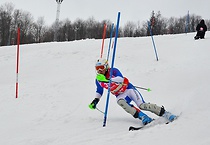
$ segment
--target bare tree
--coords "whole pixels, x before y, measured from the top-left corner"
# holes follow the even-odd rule
[[[50,42],[54,41],[54,30],[52,26],[50,27],[46,27],[46,31],[43,36],[43,42]]]
[[[43,37],[46,30],[45,25],[44,27],[45,20],[44,22],[44,17],[39,17],[36,23],[33,24],[34,30],[35,32],[34,33],[35,37],[35,41],[40,43],[41,42],[43,41]]]
[[[154,13],[154,12],[153,10],[151,15],[150,22],[150,23],[153,35],[158,35],[167,33],[167,19],[162,17],[162,16],[159,10],[158,13]]]
[[[84,20],[78,18],[73,24],[73,25],[75,32],[75,40],[85,39],[86,33]]]
[[[6,3],[0,7],[0,45],[10,45],[11,27],[12,18],[12,14],[14,9],[14,7],[12,3]]]
[[[62,20],[62,25],[60,29],[61,29],[61,41],[70,41],[74,40],[74,31],[72,26],[71,25],[71,21],[67,19],[63,21]]]
[[[133,22],[129,21],[125,24],[123,31],[124,33],[124,37],[133,37],[134,35],[134,33],[136,26]]]
[[[54,40],[54,33],[55,23],[50,26],[45,26],[44,17],[39,17],[35,23],[32,15],[28,12],[16,9],[14,10],[14,5],[10,3],[6,3],[0,6],[0,46],[5,45],[16,44],[17,34],[17,27],[19,26],[21,30],[21,39],[20,43],[22,44],[26,43],[43,42],[50,42]],[[58,28],[58,33],[57,35],[58,41],[70,41],[91,38],[100,39],[102,38],[104,25],[105,23],[107,25],[106,34],[106,38],[110,38],[111,28],[112,24],[110,20],[103,20],[100,22],[95,20],[94,17],[91,17],[86,20],[83,20],[79,18],[73,22],[67,19],[64,21],[59,21]],[[172,17],[168,19],[161,16],[160,10],[157,14],[153,11],[150,18],[150,22],[153,35],[168,34],[172,34],[185,33],[186,25],[186,20],[188,23],[188,19],[186,19],[186,15],[182,17],[178,18]],[[128,21],[123,28],[119,27],[118,33],[118,37],[135,37],[146,36],[150,35],[147,22],[143,22],[141,26],[139,20],[137,24],[133,23],[135,22]],[[202,17],[194,14],[191,14],[189,18],[188,28],[188,32],[194,32],[196,26],[200,21]],[[208,28],[210,28],[210,20],[205,20]],[[112,37],[115,37],[116,27],[115,25]]]
[[[95,22],[97,21],[93,18],[95,17],[92,17],[86,20],[88,21],[84,22],[86,23],[87,32],[86,35],[87,33],[86,38],[95,38],[96,34],[96,31],[95,31],[97,28],[98,24],[97,23],[99,22]]]
[[[208,30],[210,30],[210,20],[205,20],[206,25]]]
[[[20,23],[21,34],[20,37],[21,35],[20,39],[21,37],[21,42],[25,44],[26,43],[31,43],[35,42],[35,40],[32,35],[33,23],[33,15],[32,17],[31,13],[24,11],[26,12],[22,12]]]

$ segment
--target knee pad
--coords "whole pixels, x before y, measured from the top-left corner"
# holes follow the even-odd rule
[[[124,99],[120,99],[117,101],[118,105],[119,105],[128,113],[132,115],[133,117],[137,118],[137,115],[135,115],[139,112],[133,107],[132,107],[127,103],[126,102]]]
[[[160,107],[155,104],[147,103],[143,103],[139,106],[140,108],[141,109],[147,111],[149,111],[159,116],[162,116],[165,112],[165,110],[163,106],[161,107]]]

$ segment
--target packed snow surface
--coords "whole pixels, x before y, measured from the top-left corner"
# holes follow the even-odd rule
[[[17,46],[10,46],[0,47],[0,145],[94,145],[126,145],[130,144],[135,145],[149,145],[153,144],[158,145],[168,144],[173,145],[210,145],[210,69],[210,32],[206,32],[206,39],[200,40],[194,40],[195,33],[154,36],[158,56],[159,60],[157,62],[151,39],[151,37],[125,38],[118,38],[116,50],[115,62],[114,66],[120,69],[123,74],[136,86],[150,88],[152,91],[139,90],[147,102],[155,103],[159,105],[163,105],[169,111],[177,115],[181,113],[180,117],[172,123],[159,125],[143,130],[129,132],[127,128],[131,125],[136,126],[141,126],[141,121],[134,118],[117,105],[115,97],[111,94],[110,96],[106,127],[103,127],[103,123],[104,115],[97,110],[92,110],[88,108],[89,103],[95,98],[95,78],[96,74],[94,66],[97,59],[100,55],[102,40],[89,39],[85,40],[66,42],[56,42],[25,45],[20,45],[20,57],[18,81],[19,81],[19,87],[18,98],[15,98],[16,70],[16,60]],[[104,112],[106,103],[107,91],[106,90],[97,107]],[[108,45],[110,39],[106,39],[104,47],[103,57],[107,58]],[[148,112],[144,112],[154,118],[158,117]],[[109,61],[111,65],[111,52]]]

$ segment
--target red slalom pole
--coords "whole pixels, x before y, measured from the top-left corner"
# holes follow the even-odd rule
[[[19,66],[19,52],[20,38],[20,29],[18,26],[17,33],[17,58],[16,71],[16,98],[18,98],[18,80]]]
[[[103,38],[102,43],[101,54],[100,58],[102,58],[104,45],[104,40],[106,35],[106,31],[107,25],[105,23],[104,25]]]

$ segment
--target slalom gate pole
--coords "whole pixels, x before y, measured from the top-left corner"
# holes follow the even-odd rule
[[[153,45],[156,57],[156,58],[158,62],[158,57],[155,44],[152,32],[150,22],[148,20],[148,26],[150,33]]]
[[[118,12],[117,25],[116,27],[115,40],[113,52],[112,61],[110,73],[110,77],[108,90],[106,103],[104,115],[103,127],[107,126],[106,125],[107,115],[109,102],[110,92],[111,80],[112,82],[111,77],[113,73],[113,69],[115,56],[116,50],[117,41],[118,33],[119,26],[120,16],[120,12]]]
[[[19,66],[19,52],[20,38],[20,28],[18,25],[17,34],[17,55],[16,68],[16,98],[18,98],[18,80]]]
[[[104,41],[106,34],[106,29],[107,25],[105,24],[104,24],[103,37],[102,43],[101,54],[100,58],[102,58],[104,45]]]
[[[110,38],[108,51],[107,58],[107,62],[109,60],[110,48],[111,48],[112,36],[114,28],[114,23],[112,23],[110,34]]]
[[[188,33],[189,21],[189,10],[186,17],[185,32],[186,33]]]

